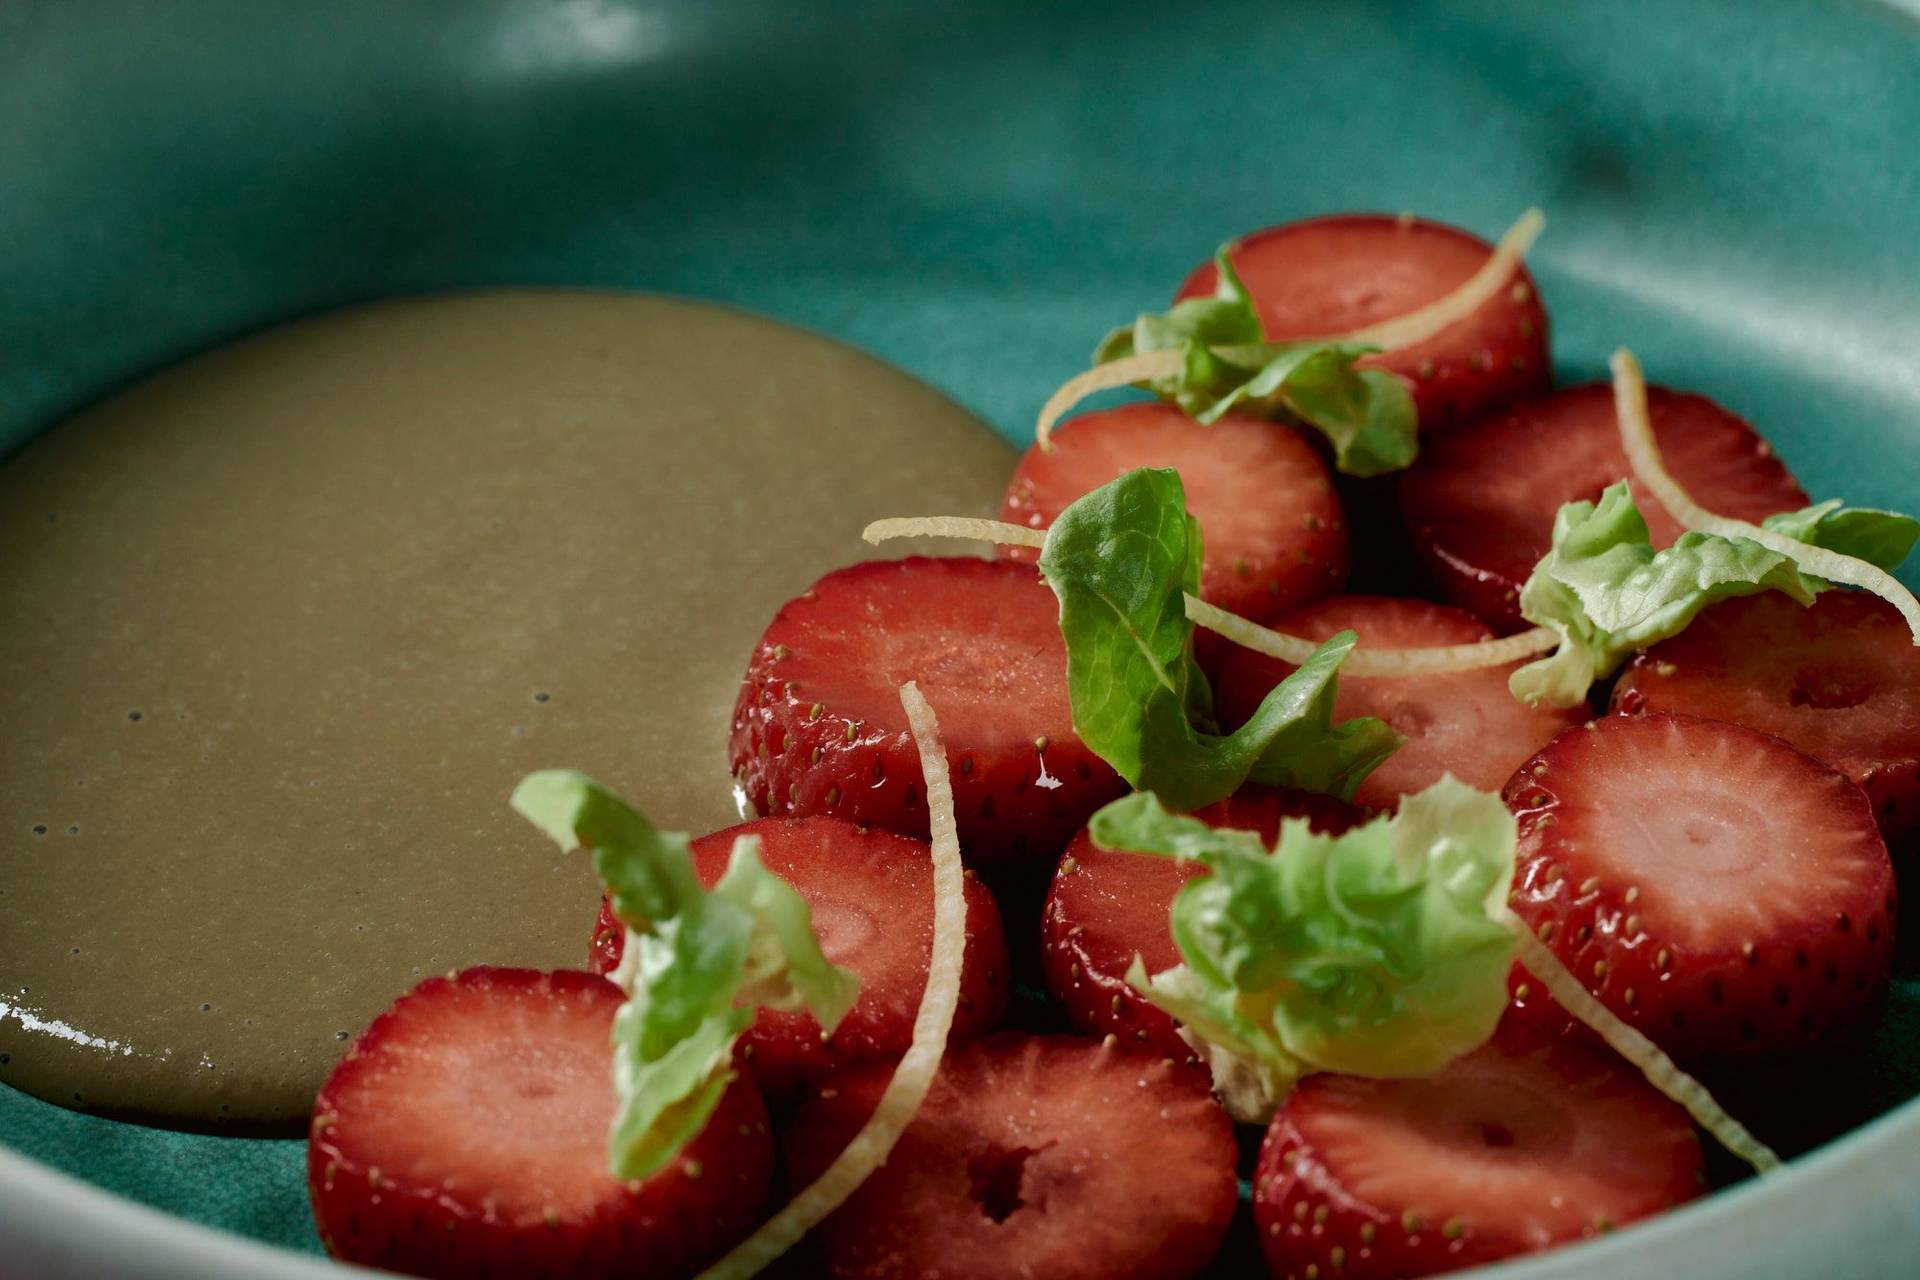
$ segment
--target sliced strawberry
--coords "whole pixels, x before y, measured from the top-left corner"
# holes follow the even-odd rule
[[[813,925],[827,959],[856,973],[861,983],[858,1000],[829,1039],[823,1041],[818,1021],[808,1011],[761,1010],[742,1043],[743,1052],[767,1096],[778,1100],[835,1069],[868,1060],[897,1058],[909,1045],[932,951],[933,899],[931,853],[925,842],[825,817],[759,819],[705,836],[691,843],[697,874],[710,887],[725,873],[736,837],[758,836],[762,863],[793,886],[810,905]],[[949,1037],[957,1042],[998,1026],[1008,997],[1008,954],[998,910],[990,890],[969,875],[964,885],[968,914],[960,1001]],[[593,964],[607,958],[607,972],[619,962],[625,934],[603,899],[600,928],[611,922],[611,943],[603,947],[596,931]]]
[[[610,899],[603,895],[589,942],[586,970],[599,975],[610,975],[618,965],[624,951],[624,928],[613,909]]]
[[[1502,630],[1519,629],[1518,591],[1550,546],[1554,516],[1564,502],[1597,499],[1606,487],[1631,475],[1620,443],[1611,387],[1594,384],[1566,389],[1514,407],[1431,441],[1400,483],[1402,509],[1409,533],[1450,599]],[[1747,423],[1704,397],[1655,388],[1648,393],[1652,425],[1669,470],[1698,503],[1719,514],[1752,521],[1807,505],[1807,497],[1786,467]],[[1656,547],[1669,546],[1684,530],[1643,486],[1633,492]]]
[[[1422,677],[1340,677],[1335,702],[1335,720],[1369,715],[1385,719],[1407,742],[1361,783],[1354,801],[1370,808],[1393,809],[1402,796],[1425,789],[1447,772],[1482,790],[1498,790],[1519,766],[1564,727],[1587,719],[1584,708],[1569,712],[1529,708],[1512,697],[1506,682],[1515,665]],[[1362,646],[1381,649],[1423,648],[1472,643],[1492,638],[1485,624],[1464,611],[1423,601],[1366,596],[1342,596],[1316,602],[1272,621],[1278,630],[1320,641],[1350,627],[1357,633]],[[1216,706],[1224,724],[1233,728],[1249,718],[1270,689],[1295,668],[1237,645],[1217,665]]]
[[[730,751],[739,784],[762,813],[835,816],[926,840],[929,825],[919,759],[899,701],[898,687],[915,680],[937,714],[949,756],[962,850],[973,861],[1051,860],[1098,806],[1125,791],[1125,783],[1074,735],[1056,598],[1029,566],[973,558],[918,558],[857,564],[830,574],[781,609],[764,634],[749,664],[735,711]]]
[[[731,1086],[706,1126],[674,1162],[643,1182],[622,1182],[608,1169],[607,1134],[615,1112],[609,1039],[613,1015],[624,997],[611,983],[590,974],[482,967],[422,982],[364,1030],[323,1085],[315,1105],[308,1159],[310,1193],[320,1235],[329,1252],[342,1260],[424,1276],[674,1277],[688,1274],[750,1231],[764,1200],[772,1169],[772,1143],[760,1095],[746,1076]]]
[[[1295,427],[1234,416],[1205,427],[1173,406],[1144,402],[1084,415],[1067,422],[1054,435],[1050,453],[1035,445],[1021,459],[1005,496],[1005,520],[1044,529],[1074,500],[1125,473],[1143,467],[1169,467],[1179,471],[1191,511],[1202,527],[1204,550],[1200,596],[1213,604],[1258,620],[1339,587],[1348,569],[1346,524],[1325,463]],[[1032,561],[1038,553],[1026,548],[1002,548],[1007,557]]]
[[[1492,245],[1447,224],[1402,216],[1358,213],[1311,218],[1258,231],[1236,241],[1230,258],[1253,298],[1269,341],[1335,335],[1401,316],[1436,301],[1465,283],[1491,257]],[[1507,402],[1544,391],[1549,381],[1548,318],[1531,275],[1522,263],[1509,284],[1472,315],[1447,327],[1428,341],[1363,359],[1362,366],[1387,368],[1410,381],[1423,429],[1441,428],[1473,418]],[[1213,294],[1218,274],[1211,261],[1195,270],[1181,287],[1178,298]]]
[[[1504,797],[1520,821],[1513,909],[1602,1003],[1684,1063],[1707,1065],[1750,1061],[1808,1048],[1858,1022],[1888,985],[1892,955],[1895,887],[1891,864],[1865,795],[1847,778],[1775,737],[1721,722],[1659,713],[1607,717],[1561,733],[1509,781]],[[1569,1030],[1567,1017],[1523,971],[1515,969],[1515,1012],[1538,1025]]]
[[[1430,1078],[1379,1080],[1321,1074],[1303,1080],[1276,1115],[1263,1145],[1255,1180],[1254,1215],[1274,1277],[1320,1276],[1345,1280],[1408,1280],[1554,1247],[1645,1218],[1702,1193],[1702,1150],[1687,1114],[1617,1058],[1508,1023],[1485,1045]]]
[[[1868,794],[1889,843],[1920,827],[1920,655],[1899,612],[1888,602],[1864,593],[1829,591],[1805,608],[1784,595],[1769,593],[1725,601],[1703,612],[1685,631],[1635,659],[1614,689],[1613,706],[1622,712],[1671,711],[1738,723],[1782,738],[1851,777]]]
[[[1101,850],[1084,830],[1074,840],[1057,870],[1042,918],[1042,959],[1047,987],[1075,1029],[1096,1036],[1114,1034],[1124,1043],[1139,1043],[1184,1062],[1192,1055],[1169,1016],[1146,1001],[1124,978],[1137,953],[1151,975],[1182,963],[1168,924],[1173,899],[1189,877],[1203,873],[1200,865],[1149,854]],[[1364,820],[1362,812],[1331,797],[1250,787],[1195,814],[1215,827],[1256,830],[1271,843],[1284,818],[1305,817],[1314,830],[1337,834]]]
[[[922,1107],[888,1159],[819,1230],[831,1274],[842,1278],[1027,1276],[1061,1280],[1176,1280],[1199,1274],[1219,1247],[1237,1203],[1233,1127],[1199,1075],[1157,1058],[1082,1039],[1007,1034],[978,1040],[949,1052]],[[837,1078],[802,1107],[783,1144],[796,1185],[816,1177],[870,1116],[889,1077],[888,1070],[862,1069]]]

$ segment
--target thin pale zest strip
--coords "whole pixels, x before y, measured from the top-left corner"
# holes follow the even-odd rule
[[[1184,367],[1184,356],[1177,348],[1136,354],[1094,366],[1066,382],[1044,404],[1036,424],[1036,441],[1043,451],[1052,451],[1051,435],[1054,425],[1072,408],[1082,400],[1101,391],[1122,387],[1138,382],[1178,376]]]
[[[1505,665],[1552,650],[1559,642],[1558,634],[1546,628],[1535,629],[1489,641],[1414,649],[1368,649],[1363,645],[1355,647],[1341,667],[1342,674],[1354,677],[1407,677],[1455,673]],[[1190,620],[1240,645],[1294,665],[1301,665],[1319,647],[1311,640],[1271,630],[1189,595],[1185,596],[1185,613]]]
[[[942,537],[1037,548],[1044,546],[1047,531],[995,520],[960,517],[903,517],[877,520],[867,525],[862,534],[863,540],[874,545],[893,539],[912,537]]]
[[[1601,1036],[1618,1054],[1636,1067],[1657,1090],[1684,1108],[1694,1120],[1730,1152],[1764,1175],[1780,1168],[1781,1159],[1732,1116],[1712,1096],[1700,1082],[1683,1071],[1648,1038],[1622,1020],[1591,994],[1544,943],[1515,916],[1508,912],[1508,925],[1513,929],[1521,963],[1567,1012]]]
[[[1545,227],[1545,215],[1537,208],[1528,208],[1504,235],[1484,264],[1459,287],[1435,301],[1410,312],[1350,332],[1321,339],[1376,346],[1389,350],[1412,346],[1429,339],[1451,325],[1473,314],[1502,288]]]
[[[1644,375],[1636,356],[1623,347],[1611,359],[1617,420],[1623,445],[1635,476],[1672,515],[1689,529],[1730,538],[1747,538],[1791,559],[1806,573],[1833,582],[1861,588],[1890,602],[1907,621],[1916,645],[1920,645],[1920,601],[1889,573],[1866,561],[1805,543],[1754,524],[1712,513],[1697,505],[1666,467],[1651,425]]]
[[[1553,649],[1559,637],[1546,627],[1537,629],[1490,641],[1422,649],[1376,650],[1357,647],[1342,666],[1343,673],[1356,677],[1405,677],[1452,673],[1506,665]],[[871,544],[904,537],[950,537],[1037,548],[1044,546],[1046,531],[1000,521],[956,517],[888,518],[868,524],[862,537]],[[1319,646],[1313,640],[1276,632],[1185,593],[1185,613],[1190,620],[1241,645],[1297,666],[1304,663]]]
[[[934,873],[934,933],[926,985],[915,1017],[911,1042],[869,1119],[844,1150],[817,1179],[731,1252],[700,1274],[699,1280],[746,1280],[777,1259],[842,1204],[887,1157],[924,1102],[942,1058],[958,1002],[965,941],[965,907],[962,864],[949,771],[934,712],[911,681],[900,688],[900,697],[920,756],[932,833],[931,857]]]

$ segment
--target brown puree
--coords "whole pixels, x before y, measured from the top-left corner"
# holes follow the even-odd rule
[[[386,302],[284,326],[175,368],[76,417],[0,468],[0,1080],[69,1106],[189,1127],[297,1128],[347,1037],[420,976],[476,963],[580,967],[598,899],[587,858],[561,854],[506,807],[512,784],[534,767],[578,766],[641,801],[663,825],[706,830],[737,820],[725,755],[731,705],[752,644],[779,604],[826,570],[870,553],[858,539],[867,519],[905,511],[993,513],[1012,462],[1009,449],[967,413],[911,378],[840,344],[752,316],[674,300],[583,291],[519,290]]]

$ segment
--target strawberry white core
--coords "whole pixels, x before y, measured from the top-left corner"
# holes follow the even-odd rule
[[[1580,866],[1603,883],[1637,888],[1633,909],[1649,934],[1671,946],[1709,948],[1725,942],[1730,921],[1738,923],[1744,936],[1761,943],[1808,920],[1828,919],[1848,900],[1852,878],[1869,870],[1858,831],[1830,829],[1830,791],[1852,785],[1776,739],[1754,734],[1697,735],[1655,722],[1640,722],[1631,736],[1637,749],[1607,750],[1603,766],[1586,770],[1579,779],[1556,777],[1558,829],[1569,843],[1577,838]],[[1687,752],[1685,776],[1676,775],[1676,758]]]

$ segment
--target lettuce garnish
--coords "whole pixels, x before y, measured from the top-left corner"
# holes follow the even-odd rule
[[[1206,1051],[1222,1098],[1242,1121],[1265,1120],[1301,1075],[1320,1070],[1383,1077],[1431,1074],[1488,1040],[1505,1006],[1514,941],[1505,903],[1514,872],[1516,821],[1501,800],[1448,777],[1403,800],[1398,811],[1337,836],[1314,833],[1305,820],[1286,820],[1271,851],[1254,831],[1217,830],[1194,818],[1171,815],[1156,796],[1142,792],[1111,803],[1093,817],[1090,834],[1097,845],[1198,861],[1211,873],[1191,879],[1175,899],[1170,925],[1184,964],[1149,978],[1137,956],[1127,980],[1180,1023]]]
[[[1178,374],[1148,382],[1150,389],[1205,424],[1231,411],[1303,424],[1323,433],[1334,448],[1336,468],[1349,475],[1373,476],[1407,467],[1417,455],[1417,416],[1412,396],[1403,381],[1385,370],[1354,368],[1354,361],[1381,348],[1347,341],[1267,342],[1251,297],[1231,263],[1229,244],[1215,254],[1219,282],[1213,297],[1183,300],[1165,312],[1140,315],[1132,325],[1110,332],[1094,354],[1097,364],[1155,351],[1178,351],[1182,358]]]
[[[621,966],[613,976],[629,993],[613,1024],[614,1080],[619,1106],[610,1138],[610,1167],[622,1179],[644,1178],[663,1166],[702,1129],[733,1077],[733,1048],[760,1006],[782,1010],[809,1009],[829,1034],[851,1007],[858,992],[858,978],[827,961],[812,930],[809,906],[793,888],[761,864],[758,837],[739,837],[721,881],[708,891],[695,872],[687,834],[661,831],[605,787],[577,771],[555,770],[529,774],[513,793],[512,806],[568,851],[586,845],[628,935]]]
[[[1172,469],[1141,469],[1129,473],[1075,501],[1053,522],[1041,551],[1038,567],[1059,598],[1075,732],[1135,788],[1156,792],[1173,808],[1189,811],[1230,795],[1247,780],[1350,797],[1361,780],[1403,741],[1385,722],[1368,717],[1332,724],[1337,669],[1357,642],[1353,631],[1342,632],[1320,645],[1311,658],[1270,692],[1246,724],[1228,735],[1212,732],[1212,693],[1192,654],[1193,624],[1186,616],[1184,594],[1197,591],[1202,552],[1200,527],[1187,512],[1180,476]]]
[[[1508,682],[1513,695],[1524,702],[1565,708],[1581,704],[1595,681],[1612,674],[1631,653],[1681,632],[1706,606],[1723,599],[1776,589],[1807,605],[1827,583],[1802,572],[1792,559],[1747,538],[1687,532],[1671,547],[1656,551],[1625,480],[1606,489],[1598,502],[1566,503],[1556,515],[1551,550],[1538,564],[1520,593],[1520,612],[1529,621],[1559,633],[1556,651],[1515,671]],[[1796,539],[1871,560],[1889,570],[1905,557],[1920,529],[1910,517],[1830,502],[1768,518],[1767,527]]]
[[[1891,574],[1905,561],[1920,536],[1920,520],[1904,514],[1875,509],[1846,507],[1837,498],[1795,512],[1774,514],[1762,520],[1762,527],[1804,543],[1863,560]]]

